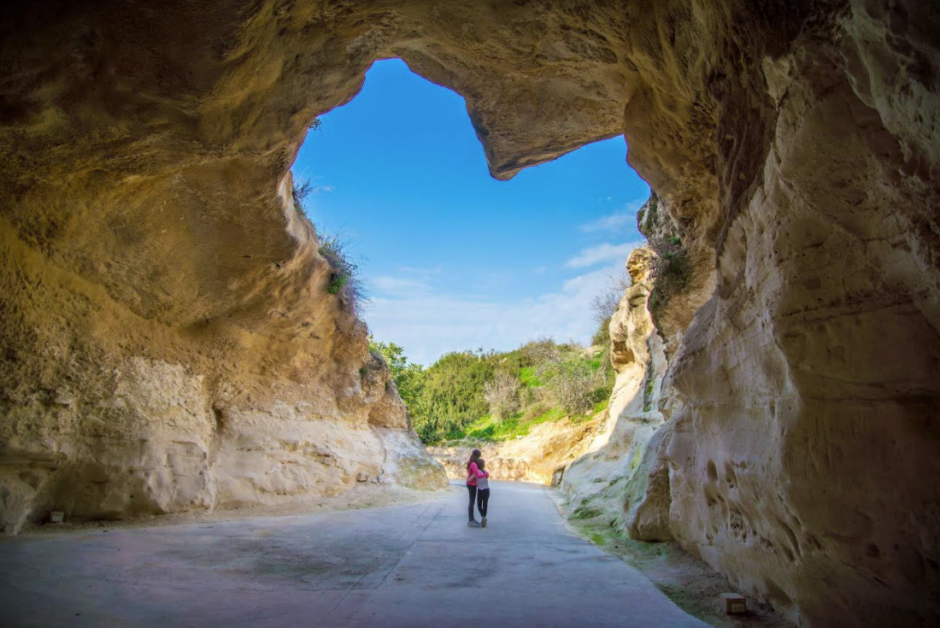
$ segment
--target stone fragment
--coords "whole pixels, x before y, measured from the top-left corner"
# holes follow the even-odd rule
[[[729,615],[737,615],[746,614],[747,612],[746,598],[740,594],[734,593],[723,593],[721,597],[723,604],[724,612]]]

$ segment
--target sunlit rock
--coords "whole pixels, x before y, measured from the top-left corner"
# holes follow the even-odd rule
[[[101,517],[282,500],[345,490],[360,472],[382,477],[387,453],[402,446],[382,430],[409,434],[406,417],[384,374],[373,378],[364,327],[326,288],[330,272],[312,227],[293,210],[288,169],[313,118],[351,99],[374,59],[399,56],[419,74],[462,93],[494,174],[502,178],[597,139],[626,133],[630,163],[648,181],[676,229],[691,268],[685,290],[655,314],[664,346],[658,349],[669,365],[649,410],[636,408],[646,369],[615,346],[632,400],[620,404],[629,418],[647,413],[670,428],[650,456],[637,450],[633,417],[613,431],[628,453],[599,460],[595,478],[629,477],[623,461],[649,461],[650,480],[628,500],[637,532],[661,529],[663,467],[669,466],[669,533],[750,595],[765,599],[807,625],[931,625],[940,620],[940,499],[937,413],[940,390],[940,290],[938,14],[928,2],[692,2],[639,0],[593,4],[521,2],[169,2],[156,9],[146,3],[7,3],[0,24],[4,79],[0,88],[0,377],[2,517],[7,530],[54,507]]]

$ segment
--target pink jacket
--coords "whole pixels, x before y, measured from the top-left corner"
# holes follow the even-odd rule
[[[488,478],[488,472],[482,471],[478,468],[476,462],[472,462],[469,466],[467,473],[467,482],[466,482],[468,486],[477,486],[477,478]]]

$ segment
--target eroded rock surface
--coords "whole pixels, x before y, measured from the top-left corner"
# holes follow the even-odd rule
[[[488,471],[493,479],[531,482],[552,485],[559,482],[565,469],[576,459],[604,445],[608,441],[614,422],[609,419],[609,413],[605,410],[588,421],[572,422],[566,417],[558,421],[542,423],[533,427],[528,434],[507,441],[495,443],[482,442],[469,444],[429,447],[428,452],[445,467],[449,479],[466,480],[466,464],[474,448],[481,449]]]
[[[591,141],[625,132],[630,162],[651,185],[676,227],[692,268],[689,294],[657,313],[669,366],[656,408],[671,433],[654,448],[668,461],[669,533],[751,595],[762,597],[809,625],[931,625],[940,622],[940,514],[938,410],[940,349],[940,178],[940,16],[930,2],[873,0],[778,2],[639,0],[616,2],[262,2],[64,3],[4,4],[1,24],[0,148],[5,158],[0,180],[0,337],[3,518],[7,527],[64,498],[79,512],[102,514],[191,507],[340,489],[361,471],[376,475],[400,449],[406,418],[367,352],[364,331],[325,289],[329,273],[312,229],[292,208],[288,170],[312,118],[352,98],[372,60],[398,55],[420,74],[462,93],[494,174],[501,178]],[[646,494],[663,478],[662,465],[652,464]],[[663,529],[652,514],[647,529]]]
[[[651,266],[656,254],[648,248],[640,248],[631,253],[627,266],[632,281],[610,323],[611,357],[616,376],[609,409],[613,423],[611,437],[606,445],[580,458],[565,471],[562,487],[569,497],[571,507],[577,515],[596,517],[603,513],[619,529],[634,538],[659,541],[672,539],[669,527],[670,490],[668,465],[664,463],[663,450],[670,437],[661,408],[669,398],[663,399],[663,379],[667,370],[666,345],[656,331],[647,305],[652,287]]]
[[[310,281],[311,315],[298,326],[307,333],[280,335],[218,321],[178,328],[136,315],[79,274],[56,265],[7,233],[0,250],[3,285],[12,289],[4,296],[3,448],[0,452],[3,524],[9,533],[28,520],[43,520],[50,510],[63,510],[69,518],[122,518],[138,514],[270,504],[334,495],[353,486],[359,473],[378,481],[430,489],[445,486],[444,470],[427,456],[410,427],[406,413],[382,361],[369,355],[365,327],[332,299],[311,297],[322,287],[322,270]]]

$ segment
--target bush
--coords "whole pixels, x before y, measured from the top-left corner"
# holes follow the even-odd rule
[[[339,295],[345,305],[354,309],[365,299],[365,295],[363,285],[358,275],[358,265],[351,261],[348,254],[346,243],[337,236],[333,236],[322,239],[319,252],[328,262],[332,270],[327,290],[332,295]]]
[[[608,286],[606,290],[594,297],[591,306],[594,319],[598,326],[597,330],[592,338],[592,345],[606,345],[610,342],[609,329],[609,324],[612,317],[617,311],[626,290],[631,286],[632,282],[627,272],[621,271],[620,275],[611,275],[608,279]]]
[[[515,376],[505,371],[499,371],[492,379],[484,384],[484,397],[489,407],[491,416],[500,421],[516,411],[519,406],[519,396],[520,382]]]
[[[422,390],[412,410],[414,428],[425,443],[434,443],[459,432],[468,425],[488,413],[488,405],[484,396],[484,385],[494,374],[492,355],[466,351],[446,354],[426,370]]]
[[[559,420],[568,415],[573,422],[584,420],[606,407],[613,380],[613,371],[609,361],[609,350],[591,353],[576,345],[556,343],[549,339],[542,339],[506,353],[469,351],[446,354],[427,369],[408,363],[401,347],[392,343],[380,343],[370,339],[372,350],[383,355],[388,363],[390,372],[409,411],[414,429],[425,444],[465,438],[497,441],[524,435],[539,423]]]
[[[672,237],[668,241],[659,244],[656,248],[658,254],[653,263],[651,270],[653,285],[649,300],[649,309],[654,312],[665,306],[672,297],[685,291],[691,276],[691,268],[687,253],[682,247],[680,238]]]
[[[298,185],[296,181],[293,182],[292,193],[295,208],[300,215],[306,218],[306,201],[307,199],[313,191],[313,187],[310,181],[306,181],[299,185]]]
[[[543,366],[543,373],[555,400],[566,412],[572,415],[582,415],[589,412],[595,404],[594,393],[596,389],[604,383],[603,370],[588,360],[576,355],[570,355]]]
[[[559,346],[550,338],[541,338],[530,342],[517,350],[531,366],[537,367],[542,364],[547,362],[554,361],[558,357],[560,350]]]
[[[409,409],[414,408],[420,397],[424,382],[425,372],[421,365],[409,363],[402,347],[394,343],[377,342],[370,335],[370,351],[380,355],[384,358],[389,368],[390,375],[395,384],[401,398]]]
[[[606,345],[610,343],[610,336],[609,327],[611,320],[610,316],[600,322],[591,340],[592,346]]]

